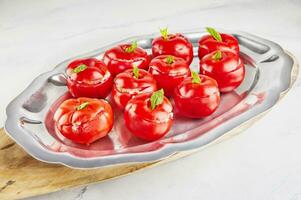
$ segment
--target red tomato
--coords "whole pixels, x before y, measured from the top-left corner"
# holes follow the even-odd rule
[[[72,141],[78,143],[85,144],[89,144],[105,136],[109,133],[113,126],[114,117],[113,115],[113,111],[109,103],[104,100],[94,99],[81,97],[83,98],[71,99],[65,100],[59,107],[55,113],[54,118],[55,123],[58,130],[63,136]]]
[[[182,58],[186,61],[188,65],[190,65],[193,59],[193,47],[191,43],[186,37],[179,33],[173,34],[168,34],[167,29],[162,29],[161,32],[162,36],[155,38],[152,42],[152,53],[154,57],[161,55],[171,55]]]
[[[150,66],[149,71],[154,77],[157,82],[158,89],[159,88],[163,88],[165,93],[165,95],[169,97],[173,95],[174,89],[177,85],[187,77],[190,76],[190,71],[189,67],[187,63],[184,59],[177,57],[169,55],[163,55],[156,57],[150,62]]]
[[[119,45],[108,50],[104,53],[103,59],[104,63],[108,66],[110,72],[115,76],[119,73],[124,71],[124,70],[133,68],[133,66],[137,66],[138,68],[147,70],[150,59],[145,50],[139,47],[138,47],[136,42],[131,43],[133,44],[125,44]]]
[[[172,125],[173,119],[172,106],[168,99],[164,97],[163,90],[159,90],[151,95],[152,94],[144,94],[138,95],[131,99],[126,106],[124,114],[125,123],[128,129],[136,136],[144,140],[151,141],[157,140],[165,135],[170,129]],[[162,95],[158,98],[156,98],[158,92]]]
[[[221,92],[229,92],[233,90],[239,86],[243,80],[245,75],[245,68],[243,63],[239,56],[231,51],[220,51],[218,50],[207,55],[200,60],[200,73],[209,76],[213,78],[217,81],[220,91]],[[217,54],[221,55],[219,57],[217,59]]]
[[[67,85],[69,90],[73,97],[82,97],[101,98],[105,98],[110,92],[112,87],[113,81],[111,74],[103,62],[94,58],[88,58],[86,59],[82,59],[76,60],[72,62],[68,65],[66,73],[67,73]]]
[[[203,58],[206,55],[214,51],[219,50],[229,50],[234,52],[238,54],[239,52],[239,45],[238,41],[234,36],[227,34],[223,33],[219,33],[215,31],[215,30],[211,28],[207,28],[207,30],[210,34],[203,37],[199,40],[199,44],[198,53],[199,59]]]
[[[204,75],[199,75],[193,71],[195,74],[191,77],[187,78],[177,86],[175,90],[174,99],[175,105],[181,115],[191,118],[200,118],[208,116],[212,114],[217,108],[220,102],[220,95],[217,83],[214,79]]]
[[[148,72],[142,69],[138,70],[139,69],[135,67],[133,70],[129,69],[119,74],[115,77],[113,86],[112,95],[113,99],[115,103],[119,108],[123,110],[130,99],[135,96],[139,94],[148,93],[152,93],[157,90],[157,87],[156,82],[152,75]]]

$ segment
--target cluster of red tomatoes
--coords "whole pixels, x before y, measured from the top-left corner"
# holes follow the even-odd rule
[[[136,41],[131,44],[121,44],[110,49],[105,52],[102,60],[90,58],[75,60],[69,64],[66,71],[68,89],[74,98],[64,101],[57,110],[54,116],[56,127],[63,136],[77,143],[88,144],[107,135],[113,127],[114,119],[113,109],[105,99],[111,93],[112,104],[124,111],[124,118],[126,126],[135,136],[150,141],[163,137],[170,129],[173,122],[173,104],[177,109],[180,115],[191,118],[201,118],[212,114],[220,104],[220,92],[229,92],[239,86],[244,79],[245,71],[244,65],[239,56],[239,47],[237,39],[229,34],[219,33],[212,28],[206,28],[209,34],[200,38],[198,52],[200,73],[192,72],[189,67],[193,59],[193,47],[190,41],[180,33],[174,34],[167,33],[167,29],[161,29],[161,35],[152,41],[152,55],[148,55],[146,51],[138,46]],[[173,98],[174,104],[170,102],[169,98]]]

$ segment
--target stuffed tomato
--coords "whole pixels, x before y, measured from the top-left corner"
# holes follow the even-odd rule
[[[101,61],[94,58],[88,58],[76,60],[70,63],[67,68],[66,72],[67,76],[67,84],[69,91],[73,97],[79,97],[102,98],[106,98],[110,92],[113,84],[113,79],[110,73],[105,64]]]
[[[208,116],[212,114],[218,107],[220,103],[220,95],[217,83],[214,79],[204,75],[199,75],[195,72],[192,72],[192,76],[187,78],[177,86],[175,90],[174,99],[175,105],[180,115],[190,118],[200,118]]]
[[[189,66],[185,60],[179,57],[177,57],[170,55],[162,55],[154,58],[150,63],[149,71],[153,76],[157,82],[157,85],[159,89],[163,88],[166,96],[170,98],[173,94],[175,87],[182,81],[187,77],[190,76],[190,70]]]
[[[222,51],[218,50],[206,55],[200,61],[200,73],[209,76],[213,78],[217,81],[220,92],[231,92],[241,84],[244,79],[245,75],[245,68],[244,64],[237,54],[227,50]]]
[[[136,136],[144,140],[151,141],[157,140],[167,134],[171,127],[173,122],[173,117],[172,106],[170,102],[164,95],[163,88],[151,94],[144,94],[138,95],[129,101],[125,108],[124,117],[125,123],[127,128]]]
[[[152,41],[152,53],[154,57],[161,55],[172,55],[176,57],[180,57],[186,61],[188,65],[190,65],[193,59],[193,47],[191,43],[186,37],[179,33],[174,34],[168,33],[168,32],[167,28],[160,30],[161,34],[161,36],[156,38]]]
[[[214,51],[219,50],[227,50],[232,51],[237,54],[239,54],[239,44],[237,39],[233,36],[229,34],[217,32],[215,29],[211,28],[206,28],[206,29],[209,34],[209,35],[204,36],[199,40],[198,49],[198,53],[199,59],[201,59],[206,55]]]
[[[131,99],[135,96],[140,94],[151,93],[155,92],[157,89],[157,85],[155,80],[152,75],[148,72],[135,66],[133,69],[129,69],[119,74],[115,77],[112,92],[112,97],[115,103],[119,108],[123,110],[130,99]]]
[[[66,100],[61,104],[57,110],[54,115],[55,126],[61,135],[74,142],[82,144],[90,144],[99,139],[105,136],[109,133],[113,126],[114,118],[113,111],[109,103],[104,100],[100,99],[84,98],[78,98],[76,99],[70,99]]]
[[[104,53],[103,60],[106,65],[107,65],[109,70],[112,74],[114,76],[126,70],[126,69],[130,69],[134,67],[132,66],[137,66],[138,68],[147,70],[150,59],[146,51],[138,46],[136,41],[135,41],[131,44],[124,44],[118,45],[108,50]]]

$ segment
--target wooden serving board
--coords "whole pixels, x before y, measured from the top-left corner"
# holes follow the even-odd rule
[[[29,155],[19,146],[12,140],[7,135],[3,129],[0,129],[0,200],[13,199],[18,199],[52,192],[73,187],[102,181],[118,177],[129,174],[138,170],[164,163],[176,159],[183,157],[208,146],[218,143],[239,133],[249,127],[269,111],[268,109],[266,112],[260,114],[228,132],[214,142],[195,150],[177,153],[169,157],[159,161],[143,163],[137,163],[111,166],[98,169],[85,170],[73,169],[61,165],[53,164],[49,164],[36,160]],[[291,83],[290,88],[283,92],[279,99],[281,99],[289,90],[297,78],[299,68],[295,58],[291,76]]]
[[[32,196],[44,194],[64,189],[72,188],[73,187],[102,181],[118,177],[129,174],[135,171],[167,162],[186,156],[200,149],[178,153],[159,161],[146,163],[136,163],[123,165],[111,166],[98,169],[85,170],[73,169],[57,164],[49,164],[36,160],[28,154],[18,145],[11,139],[7,135],[3,129],[0,129],[0,200],[13,199],[19,199]],[[227,133],[210,145],[215,144],[241,132],[245,129],[250,126],[264,114],[262,114],[251,121],[240,126]],[[204,148],[209,145],[201,147]]]

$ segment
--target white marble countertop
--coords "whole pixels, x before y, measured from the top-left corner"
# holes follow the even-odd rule
[[[0,0],[0,82],[1,88],[0,111],[0,127],[5,123],[5,106],[29,84],[31,80],[39,74],[51,69],[62,60],[94,49],[129,36],[156,32],[159,27],[168,26],[170,30],[193,29],[209,26],[245,31],[250,32],[277,42],[290,51],[301,61],[301,1],[297,0],[277,1],[267,0],[263,1],[215,0],[208,1],[192,0],[180,1],[170,0],[158,1],[154,0],[150,1],[133,0],[127,1],[104,1],[94,0],[90,1],[60,0],[47,1],[29,0],[25,1],[9,0]],[[182,159],[154,168],[138,172],[130,176],[102,183],[54,193],[32,198],[36,200],[57,199],[83,199],[87,200],[100,199],[112,200],[117,199],[142,199],[146,200],[163,199],[212,199],[251,200],[264,199],[281,200],[285,199],[296,200],[301,199],[301,142],[301,126],[299,114],[301,110],[301,83],[299,78],[291,92],[260,121],[242,134],[224,142]]]

